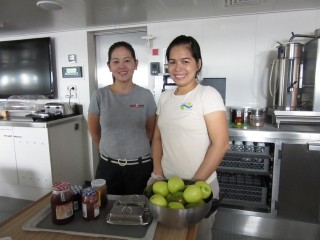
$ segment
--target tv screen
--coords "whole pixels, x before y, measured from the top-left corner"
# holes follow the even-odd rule
[[[51,38],[47,37],[45,38],[27,39],[23,40],[7,41],[0,42],[0,99],[8,98],[13,95],[43,95],[49,98],[54,98],[54,87],[52,67],[51,42]]]

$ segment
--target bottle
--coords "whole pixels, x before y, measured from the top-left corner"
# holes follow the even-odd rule
[[[96,179],[91,181],[91,186],[98,192],[99,198],[99,207],[102,208],[106,206],[107,202],[107,189],[106,180],[102,179]]]
[[[95,220],[99,218],[100,211],[98,202],[99,198],[97,191],[93,188],[91,187],[89,187],[82,190],[82,211],[83,219],[87,221]]]
[[[58,182],[53,185],[53,189],[51,199],[51,204],[52,220],[54,224],[61,225],[66,224],[72,221],[74,217],[73,207],[72,194],[70,188],[70,184],[67,182]]]

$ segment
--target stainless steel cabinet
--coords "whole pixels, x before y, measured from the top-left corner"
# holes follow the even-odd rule
[[[278,217],[308,222],[320,223],[320,145],[314,144],[282,144],[281,157],[281,165],[279,186]]]

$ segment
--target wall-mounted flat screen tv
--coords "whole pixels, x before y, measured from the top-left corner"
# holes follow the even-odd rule
[[[48,36],[44,38],[40,38],[8,41],[4,41],[0,42],[0,99],[6,99],[13,95],[43,95],[49,98],[54,98],[54,85],[52,63],[51,40]]]

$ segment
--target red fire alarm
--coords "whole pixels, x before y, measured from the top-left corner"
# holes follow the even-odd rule
[[[152,49],[152,55],[155,56],[159,54],[159,50],[157,49]]]

